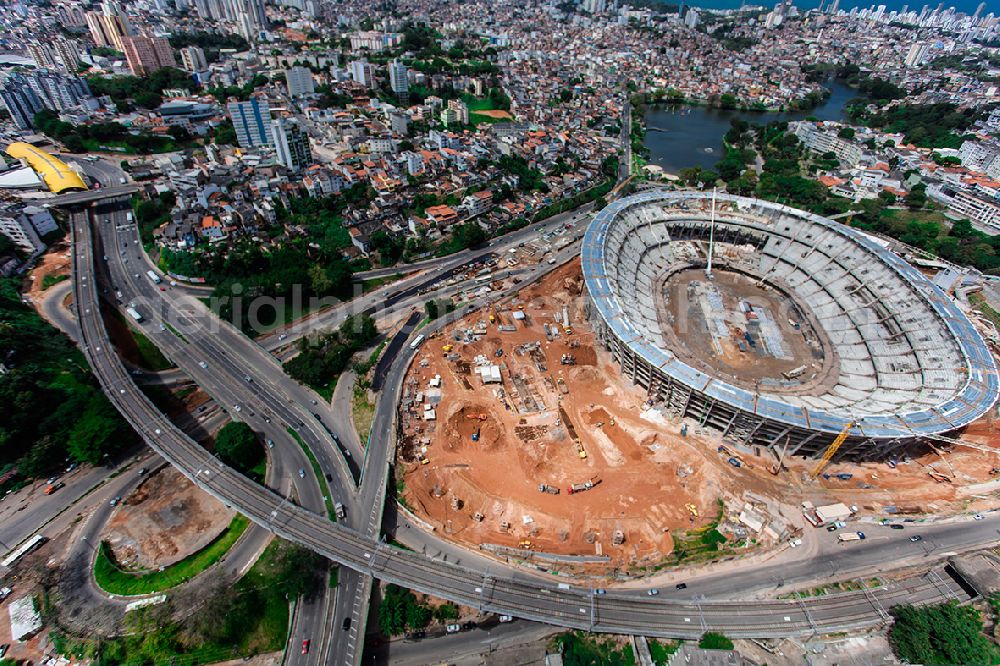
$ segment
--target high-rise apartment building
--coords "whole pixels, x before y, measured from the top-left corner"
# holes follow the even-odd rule
[[[375,80],[374,71],[374,67],[365,59],[350,62],[350,68],[351,78],[357,83],[363,86],[370,88],[374,87]]]
[[[92,12],[87,13],[87,24],[94,42],[99,46],[109,47],[124,52],[124,38],[137,34],[127,16],[114,0],[105,0],[102,4],[102,9],[100,13]]]
[[[182,65],[185,70],[191,72],[205,72],[208,68],[208,64],[203,48],[191,45],[183,48],[179,50]]]
[[[929,46],[924,43],[913,43],[909,49],[906,57],[904,61],[905,66],[909,68],[914,68],[919,66],[926,60],[929,50]]]
[[[0,98],[16,126],[20,129],[33,129],[33,115],[43,110],[45,106],[34,91],[28,85],[12,85],[9,80],[0,87]]]
[[[470,120],[468,106],[462,101],[458,99],[450,99],[447,104],[447,110],[451,110],[455,113],[455,117],[461,124],[469,124]]]
[[[389,72],[390,86],[393,92],[398,96],[402,98],[408,96],[409,85],[408,76],[408,71],[407,66],[395,59],[389,66]]]
[[[273,145],[271,130],[270,108],[267,99],[260,97],[253,97],[249,100],[244,102],[235,101],[229,102],[227,106],[237,137],[239,145],[244,148],[250,148],[268,145]]]
[[[60,64],[59,69],[72,74],[77,72],[80,66],[80,61],[81,55],[77,43],[73,40],[68,39],[64,37],[57,37],[53,42],[53,47],[57,59]]]
[[[97,12],[87,12],[85,15],[85,20],[89,30],[92,40],[97,47],[106,48],[113,47],[105,32],[101,14]]]
[[[0,234],[6,236],[16,245],[27,253],[33,256],[45,250],[47,246],[41,239],[48,234],[58,230],[58,226],[49,211],[37,206],[27,206],[20,211],[12,210],[0,210]]]
[[[312,157],[308,134],[302,129],[297,121],[280,118],[273,121],[271,129],[278,162],[293,171],[298,171],[312,163]]]
[[[306,67],[297,66],[287,69],[285,73],[286,84],[289,96],[294,98],[314,94],[315,88],[314,82],[311,70]]]
[[[393,133],[399,136],[407,136],[409,132],[410,122],[409,116],[404,113],[398,112],[393,112],[389,114],[390,129]]]
[[[85,81],[78,77],[47,70],[10,73],[0,86],[0,97],[15,123],[21,129],[32,129],[34,114],[44,109],[63,111],[80,106],[85,99],[91,97],[91,92]]]
[[[135,76],[143,76],[164,67],[176,67],[176,61],[172,48],[167,40],[162,38],[137,35],[123,38],[124,52],[130,69]]]
[[[238,32],[249,41],[259,41],[261,33],[267,30],[268,24],[263,0],[225,0],[228,2],[230,18],[235,22]]]

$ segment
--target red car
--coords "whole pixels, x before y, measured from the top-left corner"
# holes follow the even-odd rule
[[[310,644],[310,640],[309,639],[305,639],[302,643],[302,647],[301,654],[306,655],[304,654],[308,654]]]

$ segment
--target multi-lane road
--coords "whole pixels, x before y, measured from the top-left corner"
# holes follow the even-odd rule
[[[735,636],[805,636],[878,624],[885,620],[885,609],[898,602],[927,602],[967,596],[946,577],[917,578],[889,588],[805,601],[726,602],[682,600],[627,591],[597,595],[590,588],[555,584],[471,555],[459,565],[421,553],[399,550],[379,542],[378,534],[385,494],[385,476],[393,457],[395,438],[393,421],[403,374],[415,352],[404,345],[390,367],[376,411],[376,424],[367,452],[353,451],[350,460],[364,460],[362,483],[355,487],[353,471],[330,435],[337,426],[323,401],[286,377],[273,357],[232,327],[213,318],[201,304],[146,277],[147,264],[134,228],[127,220],[127,201],[76,210],[72,217],[74,286],[82,347],[110,399],[152,448],[205,490],[269,530],[311,548],[357,573],[343,570],[334,613],[330,602],[303,611],[302,617],[319,634],[309,635],[321,656],[335,663],[353,663],[360,657],[364,616],[372,576],[471,606],[568,627],[672,637],[695,637],[709,628]],[[98,266],[110,282],[108,297],[132,304],[144,315],[143,330],[180,368],[239,419],[246,421],[275,442],[274,477],[292,480],[297,498],[288,499],[286,487],[262,487],[221,464],[162,415],[137,387],[109,343],[98,309]],[[346,523],[337,525],[327,518],[321,487],[287,428],[295,429],[317,457],[334,495],[349,507]],[[409,284],[435,285],[474,254],[428,266]],[[346,314],[339,307],[315,317],[309,326],[325,326]],[[496,244],[493,249],[507,248],[538,233],[531,227]],[[434,323],[429,332],[461,315],[480,301]],[[546,269],[540,266],[525,273],[525,279],[534,279]]]

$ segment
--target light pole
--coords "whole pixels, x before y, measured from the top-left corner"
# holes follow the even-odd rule
[[[714,232],[716,212],[716,204],[717,188],[713,188],[711,209],[710,226],[710,234],[707,265],[706,272],[706,276],[710,281],[712,278],[712,266],[714,246]]]

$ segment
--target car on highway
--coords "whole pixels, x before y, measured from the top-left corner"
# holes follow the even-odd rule
[[[457,633],[461,631],[461,626],[458,624],[450,624],[446,626],[446,633]]]
[[[647,590],[647,595],[651,596],[655,596],[658,595],[658,589],[654,588]]]
[[[204,361],[199,361],[198,365],[203,369],[207,369],[207,363]]]
[[[351,617],[345,617],[342,623],[342,628],[344,631],[348,631],[350,629],[352,621]]]
[[[904,529],[904,526],[900,524],[889,524],[888,527],[895,530],[900,530]]]
[[[138,475],[141,476],[146,474],[148,470],[144,467],[143,467],[138,470]]]
[[[304,639],[302,643],[301,654],[304,654],[302,655],[308,654],[310,645],[310,639]]]
[[[301,467],[298,471],[298,474],[300,478],[304,478],[305,477],[305,473],[303,468],[302,470]]]
[[[596,595],[605,595],[606,593],[605,589],[600,588],[596,588],[594,591],[595,596]]]
[[[513,622],[514,618],[510,615],[503,615],[499,616],[499,622],[504,623],[506,623]]]
[[[675,585],[675,589],[682,590],[687,588],[687,584],[682,582]]]
[[[12,587],[2,587],[0,590],[0,601],[2,601],[8,597],[12,592]]]
[[[116,496],[110,500],[109,504],[113,507],[117,506],[120,502],[122,498],[120,497],[122,496]]]
[[[922,536],[920,535],[913,535],[908,539],[912,542],[918,542],[922,540]]]
[[[980,514],[976,514],[973,516],[974,520],[979,521],[984,520],[984,516],[983,516]]]
[[[268,448],[271,449],[274,447],[274,443],[272,439],[267,439],[266,442]]]

